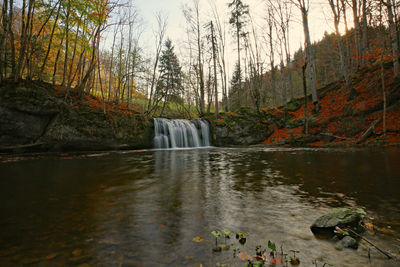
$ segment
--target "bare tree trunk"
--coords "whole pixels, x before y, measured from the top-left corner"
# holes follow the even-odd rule
[[[65,32],[65,38],[64,65],[62,81],[61,85],[65,87],[67,69],[68,63],[69,42],[69,27],[70,19],[69,21],[71,7],[70,0],[68,0],[67,13],[65,19],[66,23]]]
[[[270,65],[271,71],[270,69],[271,76],[270,81],[271,85],[272,99],[272,105],[274,108],[276,104],[277,105],[276,91],[276,87],[275,80],[276,82],[275,67],[274,62],[275,54],[274,56],[273,37],[273,23],[274,25],[273,19],[272,10],[269,10],[268,15],[268,22],[269,32],[268,36],[269,36],[270,56]]]
[[[156,83],[156,73],[158,65],[160,54],[162,50],[162,46],[166,30],[167,24],[166,20],[160,15],[162,14],[158,14],[157,16],[158,28],[156,44],[156,51],[155,60],[153,68],[152,79],[148,104],[147,111],[149,113],[151,112],[152,100]]]
[[[386,136],[386,112],[387,104],[385,83],[384,74],[383,59],[383,55],[381,55],[381,78],[382,86],[383,104],[383,118],[382,116],[383,122],[383,134],[385,138]]]
[[[218,102],[218,96],[217,75],[216,56],[216,47],[214,30],[214,26],[212,20],[211,23],[211,30],[212,48],[213,56],[214,74],[214,85],[215,103],[215,117],[217,120],[219,111]]]
[[[14,37],[14,33],[12,28],[13,20],[13,9],[14,7],[13,0],[10,0],[9,8],[8,27],[8,34],[10,39],[11,53],[11,60],[10,58],[12,70],[11,73],[11,78],[15,78],[16,68],[15,47]]]
[[[88,79],[89,79],[92,73],[95,68],[96,63],[95,63],[97,47],[99,46],[100,38],[100,33],[102,25],[100,25],[102,24],[98,25],[94,35],[92,46],[92,54],[90,62],[88,69],[77,87],[78,90],[82,92],[83,92],[86,87]]]
[[[341,67],[342,74],[345,80],[345,83],[346,89],[350,91],[350,95],[354,89],[353,89],[351,85],[349,71],[347,63],[345,59],[344,49],[343,44],[343,39],[339,31],[340,15],[341,9],[339,4],[339,0],[336,0],[336,4],[333,0],[329,0],[329,2],[332,12],[334,16],[334,24],[336,35],[339,51]]]
[[[368,51],[368,38],[367,11],[367,0],[362,0],[362,13],[363,11],[362,18],[362,62],[364,65],[365,61],[365,56]]]
[[[202,114],[204,114],[205,108],[205,88],[204,77],[203,62],[202,58],[203,54],[202,55],[201,34],[201,30],[199,8],[199,3],[200,2],[196,1],[194,3],[195,7],[196,17],[196,28],[197,38],[198,58],[199,77],[200,81],[200,110]]]
[[[39,78],[39,80],[42,80],[42,77],[44,70],[46,64],[50,53],[53,39],[55,30],[57,25],[58,20],[61,8],[61,2],[60,0],[59,4],[56,17],[54,21],[54,25],[53,25],[48,46],[45,57],[43,61],[42,65],[40,69]]]
[[[115,48],[115,44],[118,27],[116,27],[114,31],[112,47],[110,63],[109,74],[108,94],[107,99],[108,103],[110,100],[111,92],[112,88],[113,72],[114,54]]]
[[[303,82],[304,100],[304,108],[305,112],[304,117],[305,115],[304,122],[304,132],[307,136],[308,134],[308,124],[309,120],[308,119],[308,96],[307,89],[306,74],[307,62],[306,60],[304,64],[302,67],[302,76]]]
[[[74,41],[74,46],[72,54],[71,62],[70,63],[69,70],[67,78],[67,87],[70,88],[71,84],[71,79],[73,67],[74,62],[76,54],[76,50],[78,41],[78,35],[79,37],[81,23],[80,22],[82,18],[83,14],[79,20],[79,23],[78,23],[76,35]],[[84,24],[85,26],[85,21]]]
[[[217,41],[218,48],[219,64],[220,73],[222,90],[222,97],[223,95],[222,103],[224,111],[227,112],[229,109],[228,101],[227,82],[227,75],[225,57],[225,28],[223,28],[221,24],[220,19],[216,5],[214,4],[212,7],[215,23],[216,21],[216,29],[219,41],[220,42]]]
[[[237,90],[237,96],[238,106],[241,107],[241,103],[242,77],[241,67],[240,52],[240,27],[239,16],[236,16],[236,35],[237,47],[238,65],[239,84],[239,88]],[[238,10],[238,5],[239,3],[237,0],[237,8]]]
[[[26,21],[25,18],[25,14],[24,14],[26,6],[26,0],[24,0],[23,3],[22,18],[21,39],[21,46],[19,51],[19,55],[16,67],[14,79],[19,81],[22,77],[23,68],[27,53],[27,49],[29,38],[29,32],[30,26],[32,22],[32,12],[34,4],[34,0],[29,0],[28,7],[28,11]]]
[[[315,105],[315,110],[318,112],[320,108],[318,101],[318,98],[316,86],[316,75],[314,59],[310,37],[308,19],[308,11],[305,5],[305,4],[304,0],[298,0],[301,4],[300,6],[302,14],[303,28],[304,29],[305,41],[306,58],[308,63],[310,75],[309,76],[312,96],[314,107]]]
[[[100,89],[102,98],[103,110],[103,114],[106,115],[106,111],[105,100],[103,89],[101,73],[100,68],[101,70],[100,65],[101,65],[100,63],[100,59],[97,64],[98,68],[98,77],[100,85]],[[100,58],[100,50],[98,46],[98,53],[97,51],[98,57],[99,60]]]
[[[2,32],[0,38],[0,83],[2,82],[5,77],[6,79],[7,69],[7,54],[6,43],[8,28],[7,30],[8,24],[8,12],[7,14],[8,8],[8,0],[3,0],[2,11]]]
[[[391,39],[392,50],[393,60],[393,64],[394,76],[395,78],[399,78],[399,46],[397,37],[396,26],[394,22],[393,8],[393,4],[392,0],[387,0],[389,1],[383,4],[385,4],[387,8],[389,24]]]
[[[357,69],[360,65],[360,59],[362,58],[361,49],[361,40],[360,25],[359,21],[358,2],[360,0],[352,0],[353,22],[354,20],[355,35],[356,55]]]
[[[61,52],[61,48],[63,44],[64,39],[64,35],[63,35],[61,40],[60,42],[60,46],[57,52],[57,53],[54,64],[53,71],[52,80],[52,84],[54,87],[55,83],[55,78],[57,71],[57,66],[59,57]]]

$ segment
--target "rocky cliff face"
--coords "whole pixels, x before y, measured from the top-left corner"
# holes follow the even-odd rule
[[[220,113],[218,119],[215,119],[213,114],[208,114],[206,117],[210,123],[214,145],[219,146],[241,145],[245,146],[258,144],[270,136],[273,132],[272,122],[264,113],[258,114],[249,109],[243,108],[236,112]]]
[[[7,152],[42,151],[71,151],[94,150],[125,149],[151,148],[153,144],[153,121],[147,119],[139,114],[129,110],[117,113],[109,111],[105,116],[101,110],[92,110],[87,101],[76,101],[73,96],[61,97],[48,85],[35,82],[28,86],[7,84],[0,87],[0,151]]]

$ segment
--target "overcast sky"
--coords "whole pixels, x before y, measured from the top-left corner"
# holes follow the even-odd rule
[[[157,29],[155,14],[160,11],[168,17],[167,36],[170,37],[175,47],[178,56],[184,54],[184,48],[183,43],[186,39],[185,28],[185,19],[183,15],[182,8],[183,4],[190,4],[193,0],[134,0],[134,4],[143,20],[144,26],[144,30],[139,42],[147,53],[152,53],[154,45],[154,39],[153,30]],[[329,5],[326,0],[310,0],[309,24],[312,41],[316,41],[322,38],[325,31],[332,32],[333,28]],[[267,29],[265,20],[266,14],[266,0],[244,0],[242,1],[250,6],[250,11],[257,27],[259,33]],[[293,7],[293,20],[290,31],[290,42],[292,53],[300,47],[304,42],[303,31],[301,22],[300,11],[295,7]],[[210,1],[215,3],[222,19],[228,21],[229,15],[228,2],[231,0],[200,0],[201,17],[208,21],[211,15]],[[230,70],[237,59],[233,60],[234,48],[234,41],[228,31],[227,37],[229,36],[228,44],[231,48],[232,58],[229,62]],[[230,30],[229,25],[227,29]]]

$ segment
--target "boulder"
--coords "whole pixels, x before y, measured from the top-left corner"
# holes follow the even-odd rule
[[[310,228],[314,234],[324,233],[328,233],[328,232],[333,234],[336,226],[341,227],[345,227],[349,226],[355,228],[357,231],[357,227],[366,214],[363,208],[338,208],[331,211],[331,212],[320,217],[312,224]]]

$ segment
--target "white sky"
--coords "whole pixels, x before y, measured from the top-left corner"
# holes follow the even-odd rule
[[[148,56],[154,54],[155,41],[153,32],[157,29],[157,23],[155,17],[156,13],[161,12],[168,17],[168,23],[166,36],[172,40],[176,52],[182,63],[186,51],[183,43],[188,39],[185,30],[186,24],[181,7],[185,4],[191,5],[192,0],[132,0],[139,13],[143,20],[143,32],[139,41],[140,45]],[[329,32],[333,32],[333,23],[331,17],[331,11],[327,0],[310,0],[309,19],[310,32],[312,41],[316,41],[321,39],[325,31]],[[301,46],[303,46],[304,41],[304,37],[300,12],[294,5],[290,32],[290,38],[291,54]],[[214,2],[217,7],[222,20],[226,22],[229,20],[229,14],[228,3],[232,0],[200,0],[200,7],[201,17],[204,23],[210,21],[212,17],[210,3]],[[266,0],[243,0],[244,3],[250,5],[250,12],[257,28],[259,34],[267,30],[265,16],[266,18]],[[227,29],[228,63],[228,72],[230,74],[236,61],[235,43],[230,32],[231,27],[226,25]],[[266,49],[262,56],[266,59],[268,51]],[[351,15],[349,9],[348,14],[349,20]]]
[[[160,11],[168,16],[168,25],[167,34],[172,40],[176,47],[186,38],[185,31],[185,20],[181,8],[183,4],[190,4],[192,0],[135,0],[134,3],[143,19],[145,23],[146,30],[143,36],[145,40],[142,44],[152,45],[153,41],[152,28],[156,28],[155,14]],[[309,24],[312,41],[320,40],[323,35],[324,31],[332,32],[333,30],[329,5],[326,0],[310,0]],[[250,6],[250,12],[255,20],[261,31],[266,20],[262,19],[266,16],[266,0],[242,0]],[[298,9],[293,7],[293,19],[291,33],[291,46],[296,50],[303,41],[303,33],[300,14]],[[200,0],[200,5],[201,15],[205,20],[210,17],[211,12],[210,1],[215,2],[222,17],[229,18],[229,10],[227,5],[230,0]]]

